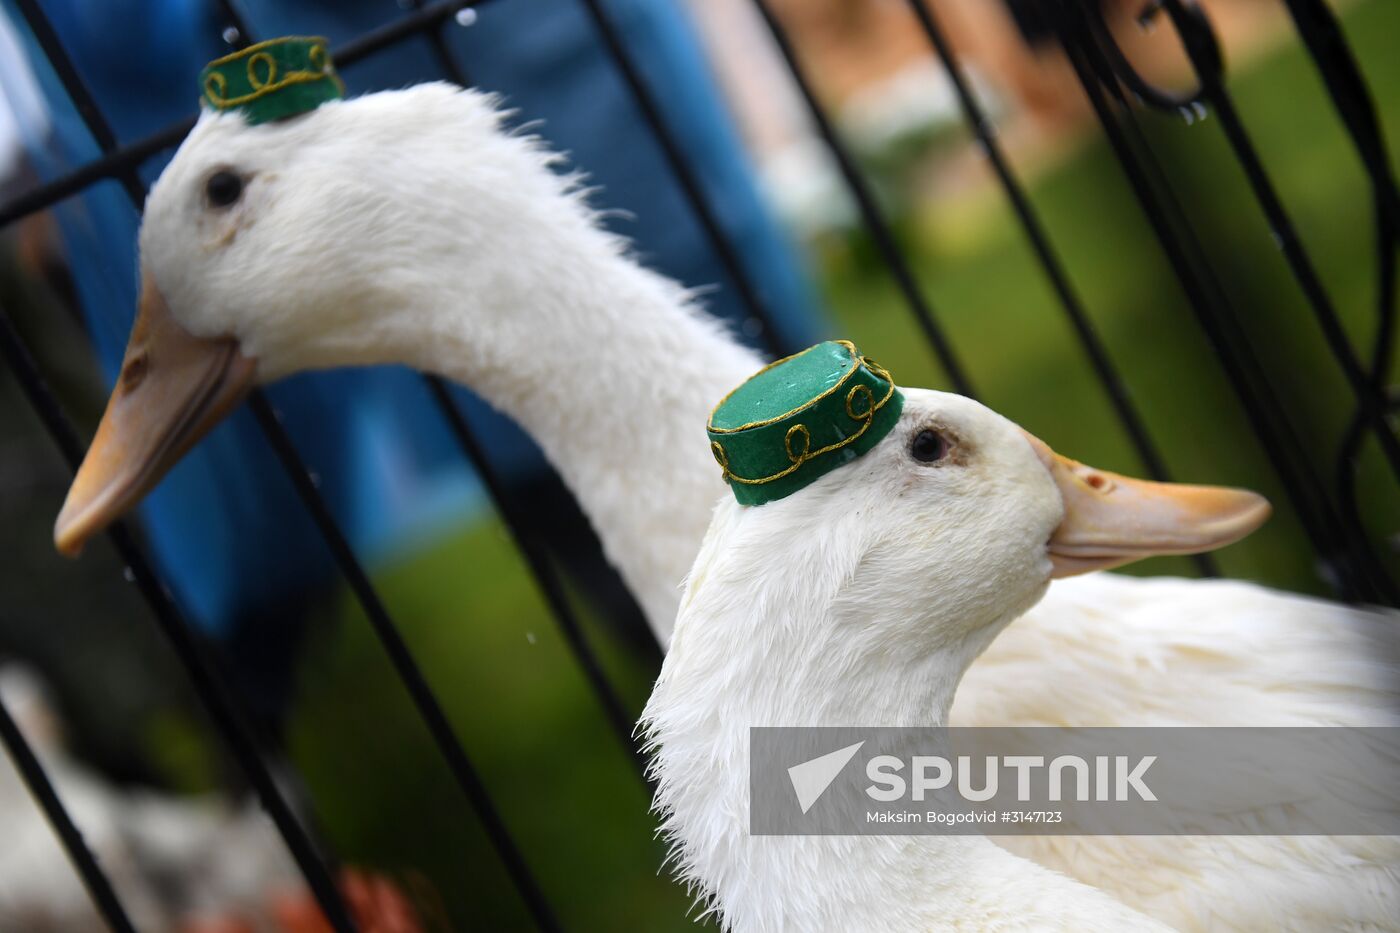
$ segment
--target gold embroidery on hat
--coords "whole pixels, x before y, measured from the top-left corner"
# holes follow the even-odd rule
[[[811,443],[811,433],[805,425],[800,423],[792,425],[786,433],[784,441],[785,452],[794,467],[799,466],[809,458]],[[803,441],[802,450],[794,454],[792,447],[792,440],[795,434],[800,434]]]
[[[729,469],[727,458],[721,445],[712,441],[712,452],[720,466],[725,480],[747,485],[760,485],[772,482],[792,474],[804,464],[822,455],[842,448],[858,440],[872,425],[876,414],[894,395],[896,387],[888,372],[864,357],[859,357],[859,363],[888,383],[888,388],[883,397],[858,415],[853,409],[853,400],[862,393],[868,402],[873,401],[873,393],[868,386],[861,384],[852,387],[845,401],[846,414],[853,420],[863,422],[858,430],[841,440],[814,451],[810,450],[811,441],[810,432],[805,425],[798,423],[789,428],[785,436],[784,446],[791,465],[782,471],[760,478],[747,478],[738,476]],[[795,455],[792,448],[792,437],[800,431],[804,440],[803,449]]]
[[[278,80],[275,60],[264,50],[270,46],[295,39],[285,38],[265,41],[211,62],[209,68],[229,63],[252,52],[247,62],[247,76],[254,91],[238,97],[228,98],[224,96],[227,90],[227,78],[218,71],[211,71],[205,81],[205,91],[211,102],[217,109],[231,109],[261,98],[291,85],[315,82],[330,77],[344,93],[344,86],[338,75],[330,69],[327,51],[323,42],[314,43],[308,51],[308,60],[317,70],[291,71]],[[266,79],[258,78],[253,65],[261,60],[266,61],[269,73]]]
[[[222,105],[225,99],[224,95],[227,89],[227,78],[220,72],[210,72],[205,79],[205,92],[210,101],[216,105]]]
[[[276,81],[277,68],[275,60],[266,52],[259,52],[247,58],[246,71],[250,86],[255,90],[260,90]],[[257,66],[260,62],[266,65],[266,77],[259,78]]]

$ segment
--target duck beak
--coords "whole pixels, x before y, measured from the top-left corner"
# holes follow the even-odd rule
[[[1216,549],[1235,542],[1260,527],[1272,512],[1269,502],[1257,493],[1238,489],[1145,481],[1098,470],[1055,453],[1042,441],[1026,433],[1035,452],[1056,483],[1064,502],[1064,518],[1047,545],[1054,569],[1051,578],[1060,578],[1123,565],[1149,556],[1193,554]]]
[[[60,553],[76,557],[87,540],[134,506],[192,446],[231,411],[255,383],[256,361],[242,355],[236,340],[230,337],[206,338],[194,336],[176,322],[157,286],[146,276],[137,315],[118,380],[91,445],[75,477],[55,526],[55,546]]]

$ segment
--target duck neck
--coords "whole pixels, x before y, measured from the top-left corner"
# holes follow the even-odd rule
[[[1074,929],[1115,917],[1131,926],[1136,916],[1101,894],[1016,857],[979,836],[930,835],[838,836],[753,836],[749,832],[751,726],[925,726],[945,724],[958,680],[983,645],[980,637],[894,652],[877,629],[889,612],[867,598],[844,601],[834,574],[796,570],[781,577],[805,580],[801,587],[787,586],[779,575],[753,575],[713,551],[726,536],[713,532],[697,562],[668,656],[642,721],[655,750],[654,771],[660,785],[656,801],[681,874],[732,930],[880,929],[894,932],[983,926],[989,914],[1005,918],[1007,929]],[[717,528],[738,508],[725,503],[716,513]],[[745,587],[725,586],[738,575]]]
[[[515,244],[515,251],[486,263],[475,257],[470,295],[461,292],[452,268],[468,258],[445,254],[441,281],[403,316],[402,360],[467,385],[522,426],[541,447],[590,518],[608,556],[636,596],[664,647],[669,640],[683,579],[702,540],[712,504],[724,489],[704,431],[710,409],[723,395],[763,364],[759,355],[739,345],[720,325],[697,310],[681,286],[642,267],[626,254],[617,238],[600,230],[583,208],[570,202],[571,211],[533,219],[525,206],[517,219],[529,236],[502,232],[496,240]]]

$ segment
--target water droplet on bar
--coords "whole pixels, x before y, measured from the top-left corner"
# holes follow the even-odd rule
[[[134,583],[136,580],[136,575],[132,567],[128,566],[123,566],[123,578],[129,583]]]
[[[472,8],[465,8],[460,10],[456,13],[454,18],[457,24],[463,27],[469,27],[477,21],[477,11]]]
[[[1271,228],[1270,231],[1270,236],[1276,248],[1282,249],[1284,245],[1284,239],[1279,231]]]
[[[1203,120],[1207,117],[1209,111],[1204,102],[1198,100],[1192,103],[1192,108],[1198,121]]]
[[[320,474],[314,471],[309,471],[308,476],[313,486],[317,488],[320,488],[322,480]]]
[[[238,28],[230,25],[224,28],[221,35],[225,43],[232,46],[238,44],[242,36]]]

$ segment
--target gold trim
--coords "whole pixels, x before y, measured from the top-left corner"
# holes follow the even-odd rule
[[[325,39],[321,37],[281,37],[261,42],[210,62],[205,69],[213,69],[247,57],[246,69],[249,82],[254,89],[251,93],[232,98],[223,97],[227,89],[227,78],[217,70],[210,71],[205,81],[205,95],[215,107],[222,110],[239,107],[294,84],[312,83],[328,77],[335,81],[344,94],[344,85],[331,67]],[[317,71],[294,71],[277,81],[277,68],[275,59],[265,49],[290,42],[313,43],[307,53],[308,61]],[[267,63],[268,77],[264,80],[256,75],[254,67],[259,61]],[[211,87],[217,80],[218,88]]]
[[[225,100],[223,96],[227,89],[227,78],[221,72],[213,71],[206,76],[204,89],[206,97],[212,102],[221,102]],[[217,84],[217,90],[213,85]]]
[[[211,68],[231,63],[251,53],[259,52],[271,47],[291,43],[313,43],[324,47],[328,40],[322,36],[283,36],[259,42],[211,61],[205,67]]]
[[[791,463],[795,465],[799,465],[809,458],[811,446],[811,437],[810,430],[800,422],[790,427],[785,436],[784,443],[785,451]],[[794,455],[792,448],[792,437],[799,432],[802,436],[803,442],[802,450]]]
[[[823,344],[819,344],[773,362],[765,366],[727,394],[712,409],[707,426],[709,432],[717,434],[731,434],[752,428],[764,426],[784,420],[808,408],[837,391],[859,368],[863,360],[852,341],[844,339],[832,341],[845,347],[848,351],[854,365],[838,382],[817,396],[797,407],[780,415],[730,428],[718,428],[713,425],[714,415],[733,395],[755,378],[773,368],[813,351]]]
[[[876,414],[894,395],[896,387],[888,372],[864,357],[857,357],[858,366],[862,365],[888,383],[888,389],[883,398],[858,416],[852,411],[852,402],[862,390],[867,399],[873,399],[873,391],[863,383],[852,387],[846,398],[846,413],[854,420],[863,422],[859,430],[842,440],[829,445],[814,452],[810,451],[811,438],[809,429],[801,423],[794,424],[785,435],[784,446],[792,465],[779,472],[765,477],[754,479],[737,476],[729,470],[727,456],[719,442],[713,440],[711,445],[712,453],[721,467],[724,479],[746,485],[760,485],[775,481],[790,475],[806,463],[822,455],[847,446],[863,436],[873,423]],[[792,450],[791,442],[793,435],[800,431],[804,438],[804,449],[795,456]]]
[[[711,451],[716,461],[720,466],[725,475],[728,475],[728,466],[727,455],[722,446],[717,442],[712,441],[711,446]]]
[[[275,83],[277,74],[277,64],[271,55],[264,51],[253,54],[248,58],[246,69],[249,84],[255,91],[259,91],[266,87]],[[267,65],[267,78],[258,78],[256,65],[261,62]]]
[[[853,386],[847,396],[845,402],[845,409],[848,416],[854,420],[861,420],[868,416],[873,409],[874,401],[873,393],[869,387],[862,383]],[[863,395],[866,403],[866,409],[865,413],[858,415],[853,411],[853,404],[858,395]]]

